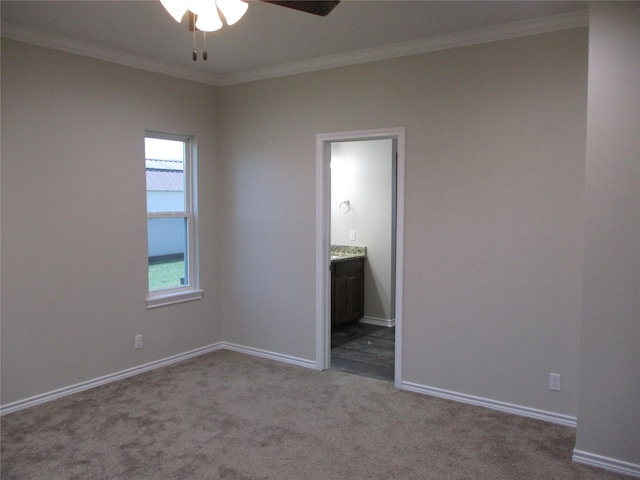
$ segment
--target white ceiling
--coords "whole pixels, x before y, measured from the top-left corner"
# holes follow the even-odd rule
[[[222,85],[412,53],[587,24],[586,1],[399,1],[344,0],[325,18],[254,0],[249,2],[248,12],[238,23],[207,35],[208,60],[194,62],[191,57],[193,36],[188,30],[185,17],[181,25],[172,19],[158,0],[116,1],[25,1],[1,0],[2,36],[214,84]],[[201,50],[202,38],[200,33],[198,50]]]

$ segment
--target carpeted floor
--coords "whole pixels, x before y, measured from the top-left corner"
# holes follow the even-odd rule
[[[256,479],[493,479],[616,479],[625,477],[570,462],[574,439],[574,429],[395,389],[392,383],[336,371],[321,372],[223,350],[1,417],[1,479]]]

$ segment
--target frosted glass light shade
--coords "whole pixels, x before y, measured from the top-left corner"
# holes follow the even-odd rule
[[[198,14],[197,19],[195,24],[196,28],[202,31],[206,32],[210,32],[218,30],[223,26],[223,24],[217,12],[214,1],[211,2],[212,7],[205,10]]]
[[[248,4],[240,0],[216,0],[217,5],[220,10],[224,16],[226,21],[227,25],[232,25],[238,21],[246,12],[248,8]]]
[[[197,20],[195,25],[198,30],[209,32],[220,29],[223,25],[222,21],[218,13],[218,9],[223,15],[227,25],[232,25],[242,18],[248,9],[248,4],[241,0],[160,0],[163,6],[176,21],[180,23],[186,11],[188,10],[197,15]]]
[[[180,23],[184,14],[187,10],[186,3],[184,0],[160,0],[163,6],[174,19],[179,23]]]
[[[183,3],[186,3],[188,10],[198,15],[205,14],[209,9],[214,8],[215,10],[215,0],[188,0]]]

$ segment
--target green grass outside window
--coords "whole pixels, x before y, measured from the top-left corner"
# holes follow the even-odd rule
[[[151,260],[149,263],[148,276],[149,274],[149,291],[153,291],[181,287],[185,274],[184,260],[182,258],[177,260],[175,259],[160,261],[155,261]]]

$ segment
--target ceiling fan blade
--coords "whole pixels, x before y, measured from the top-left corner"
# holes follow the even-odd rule
[[[282,6],[309,13],[321,16],[327,16],[340,2],[339,0],[335,1],[328,1],[324,0],[316,1],[305,0],[297,1],[264,0],[263,0],[260,0],[264,2]]]

